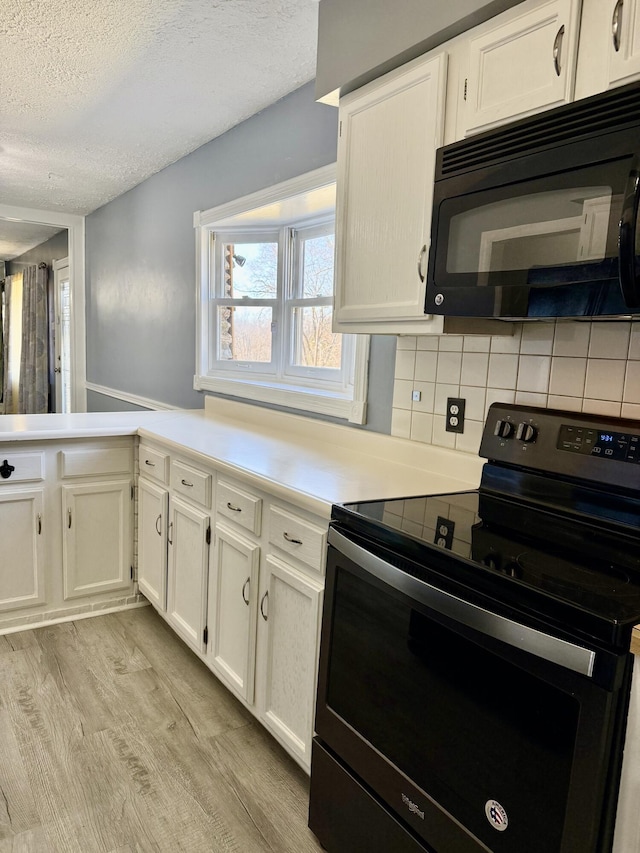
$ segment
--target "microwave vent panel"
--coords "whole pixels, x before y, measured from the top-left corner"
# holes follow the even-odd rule
[[[471,171],[538,151],[613,131],[626,125],[640,124],[640,85],[633,84],[566,105],[453,144],[440,149],[436,172],[439,179]]]

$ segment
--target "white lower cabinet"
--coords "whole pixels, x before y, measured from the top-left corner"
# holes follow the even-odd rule
[[[270,553],[265,560],[266,571],[265,588],[259,607],[265,633],[263,641],[265,674],[263,694],[259,699],[261,721],[304,766],[310,766],[319,636],[323,583],[309,577]]]
[[[64,599],[69,599],[99,593],[125,589],[131,585],[132,573],[132,481],[128,480],[102,481],[62,486],[63,556]]]
[[[305,769],[309,769],[317,669],[327,523],[291,504],[281,504],[241,480],[219,477],[186,454],[178,459],[170,458],[168,448],[140,446],[138,493],[138,580],[141,591],[176,632]],[[216,509],[213,537],[211,527],[212,507]]]
[[[172,494],[169,506],[167,596],[166,618],[181,637],[198,652],[203,652],[205,647],[204,631],[209,567],[209,547],[211,532],[209,513],[190,504],[185,500]]]
[[[16,442],[0,444],[0,631],[58,621],[75,614],[122,607],[134,593],[133,568],[134,497],[133,488],[134,444],[132,436]]]
[[[254,689],[258,584],[259,572],[260,546],[222,524],[217,522],[215,532],[215,559],[213,564],[210,588],[209,623],[209,647],[211,667],[245,702],[253,703]]]
[[[167,541],[169,489],[141,477],[138,486],[138,582],[140,590],[155,607],[162,611],[166,611],[167,587]]]
[[[44,490],[40,489],[25,491],[3,487],[0,492],[0,612],[10,611],[44,603],[45,597],[44,560],[43,546],[45,531],[43,530]]]

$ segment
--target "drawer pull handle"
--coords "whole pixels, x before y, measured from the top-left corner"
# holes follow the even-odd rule
[[[285,531],[284,533],[283,531],[283,536],[285,540],[293,544],[302,545],[303,541],[299,539],[292,537]]]
[[[241,512],[243,508],[234,505],[229,502],[228,501],[226,505],[229,510],[230,510],[234,512]]]
[[[182,479],[181,482],[184,486],[189,487],[193,487],[193,483],[189,482],[184,479]]]
[[[614,9],[612,20],[612,29],[613,45],[616,52],[619,52],[621,44],[621,29],[623,5],[623,0],[618,0]]]
[[[264,605],[268,602],[268,598],[269,594],[267,589],[264,594],[261,600],[260,605],[260,611],[263,618],[265,622],[268,621],[268,609],[265,615]]]
[[[0,476],[4,479],[8,479],[11,475],[14,470],[15,470],[15,466],[10,465],[6,459],[5,459],[0,467]]]
[[[565,31],[564,24],[559,29],[556,35],[553,47],[553,65],[557,76],[560,76],[562,70],[561,65],[561,49]]]
[[[245,582],[242,589],[242,597],[244,601],[244,603],[248,606],[250,602],[249,603],[249,599],[245,593],[250,583],[250,577],[248,577]]]
[[[71,529],[72,523],[72,512],[71,508],[68,508],[68,529]]]
[[[418,275],[421,282],[424,283],[425,279],[425,274],[423,271],[423,266],[424,258],[427,251],[427,247],[425,243],[421,249],[418,258],[417,265]]]
[[[159,514],[156,520],[155,525],[157,533],[161,536],[162,535],[161,526],[162,514]]]
[[[38,535],[40,535],[42,531],[42,518],[41,514],[37,514],[37,529]]]
[[[150,467],[156,467],[156,463],[146,459],[145,462],[146,465]]]
[[[173,527],[173,522],[170,522],[168,530],[168,543],[169,545],[173,545],[172,535]]]

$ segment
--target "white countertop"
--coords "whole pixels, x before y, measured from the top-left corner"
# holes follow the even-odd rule
[[[246,482],[327,518],[333,503],[464,490],[478,486],[482,462],[478,457],[454,451],[247,405],[208,397],[206,410],[11,416],[0,417],[0,443],[31,440],[67,439],[139,434],[142,440],[168,445],[175,455],[186,454],[230,476],[239,476]]]
[[[13,415],[0,415],[0,442],[34,440],[75,438],[126,435],[135,435],[142,424],[152,424],[167,417],[175,417],[176,411],[145,411],[131,412],[103,412],[67,414]]]

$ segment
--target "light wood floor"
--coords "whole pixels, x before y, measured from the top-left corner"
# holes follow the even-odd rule
[[[193,853],[310,853],[322,850],[307,827],[308,778],[193,654],[172,633],[150,607],[0,637],[0,853],[94,853],[188,852]]]

